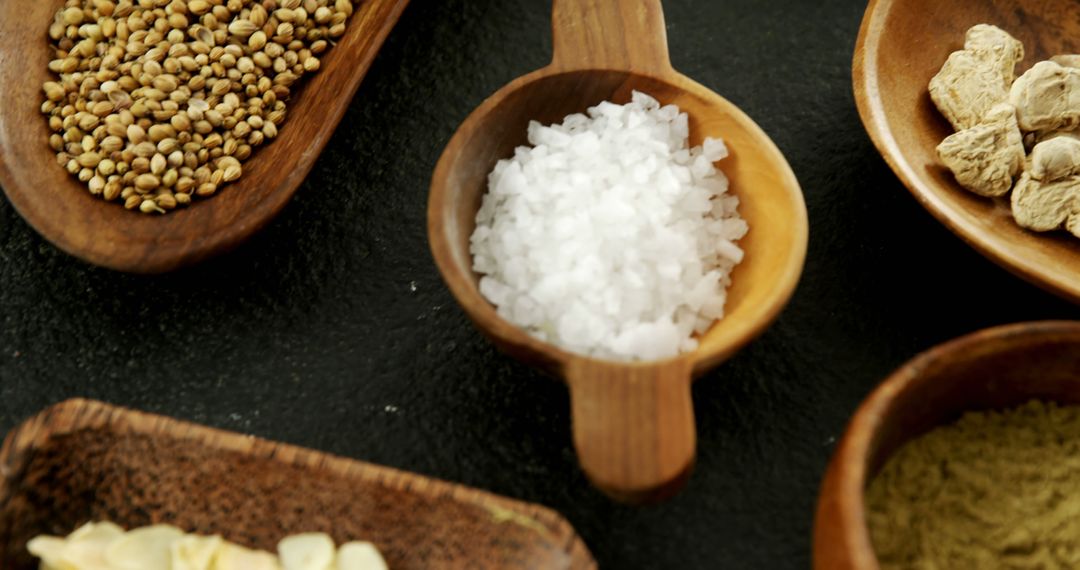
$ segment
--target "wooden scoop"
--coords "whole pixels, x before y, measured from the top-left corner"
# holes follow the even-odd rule
[[[289,100],[288,117],[277,138],[258,149],[243,165],[244,177],[220,190],[216,195],[160,217],[126,211],[120,203],[108,203],[96,197],[58,165],[48,142],[49,132],[46,118],[40,114],[43,83],[54,79],[46,67],[53,55],[47,31],[55,11],[65,4],[60,0],[25,1],[1,0],[0,9],[0,182],[14,208],[44,237],[63,250],[83,260],[117,270],[141,273],[163,273],[232,249],[266,225],[283,208],[309,172],[347,108],[377,52],[409,0],[368,0],[358,6],[336,46],[326,52],[320,72],[303,78],[301,89]]]
[[[555,56],[552,65],[513,81],[482,104],[457,131],[444,152],[434,174],[429,203],[429,234],[434,257],[453,294],[477,326],[510,354],[539,365],[565,378],[571,390],[575,445],[584,471],[596,486],[616,500],[638,503],[664,499],[678,491],[689,475],[695,456],[696,438],[690,389],[692,377],[718,365],[763,331],[790,298],[801,273],[807,245],[808,219],[798,182],[781,153],[757,125],[731,103],[674,70],[669,62],[664,21],[660,0],[555,0],[553,14]],[[741,203],[740,212],[752,228],[740,244],[747,254],[734,273],[727,303],[727,316],[702,336],[698,351],[667,361],[632,364],[601,361],[572,354],[538,340],[498,316],[494,307],[481,296],[468,247],[488,174],[499,160],[512,156],[514,147],[526,143],[526,130],[530,119],[550,124],[606,100],[628,103],[633,89],[648,93],[664,104],[676,104],[690,116],[691,144],[700,144],[706,135],[725,139],[732,155],[720,163]]]

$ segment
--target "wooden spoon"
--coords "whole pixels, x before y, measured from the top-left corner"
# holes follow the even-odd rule
[[[160,217],[126,211],[119,203],[108,203],[94,197],[59,165],[47,143],[49,133],[46,120],[40,113],[42,83],[51,79],[46,65],[53,56],[46,32],[62,0],[34,2],[0,1],[0,147],[0,183],[16,210],[43,236],[67,252],[88,262],[119,270],[142,273],[165,272],[229,250],[262,228],[281,210],[304,179],[344,113],[376,53],[409,1],[405,0],[367,0],[357,8],[338,44],[327,52],[319,72],[303,79],[303,86],[289,103],[289,115],[277,139],[258,150],[244,165],[244,176],[208,200],[197,200],[191,206]]]
[[[677,492],[689,474],[695,455],[695,431],[690,390],[691,378],[719,364],[765,329],[789,299],[800,276],[807,245],[808,222],[800,186],[783,156],[756,124],[729,102],[674,70],[670,64],[660,0],[555,0],[553,14],[555,55],[552,65],[513,81],[482,104],[462,125],[448,145],[434,173],[429,204],[429,235],[434,258],[453,294],[478,327],[509,353],[563,376],[571,389],[575,444],[583,469],[594,484],[611,497],[628,502],[657,501]],[[745,261],[735,270],[727,304],[728,315],[703,336],[698,351],[672,360],[634,364],[607,362],[575,355],[539,341],[500,317],[479,292],[468,244],[488,175],[498,160],[511,156],[515,147],[526,142],[526,128],[530,120],[552,123],[606,100],[627,103],[634,89],[649,93],[665,104],[676,104],[690,115],[692,144],[700,144],[705,136],[723,137],[733,154],[721,164],[742,204],[739,210],[752,229],[740,244],[746,251]]]

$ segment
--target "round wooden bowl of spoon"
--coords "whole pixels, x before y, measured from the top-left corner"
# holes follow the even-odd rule
[[[513,356],[542,367],[565,379],[571,391],[574,441],[583,470],[598,489],[619,500],[638,503],[664,499],[677,491],[688,477],[695,458],[696,436],[690,390],[692,378],[720,364],[771,324],[791,296],[801,274],[807,246],[808,222],[801,190],[786,160],[764,132],[734,105],[671,68],[660,0],[555,0],[553,9],[554,57],[552,65],[515,80],[485,101],[462,125],[447,146],[434,173],[428,210],[429,236],[435,261],[453,294],[477,327]],[[628,103],[633,90],[643,91],[665,104],[675,104],[690,116],[691,144],[699,145],[706,136],[723,138],[732,152],[722,167],[741,202],[740,211],[751,231],[739,244],[747,254],[734,273],[725,316],[702,337],[697,351],[671,360],[633,364],[607,362],[574,355],[536,339],[498,316],[494,307],[480,294],[468,245],[489,173],[500,159],[510,157],[517,146],[526,143],[526,130],[531,119],[550,124],[606,100]]]
[[[953,51],[962,49],[967,29],[982,22],[998,26],[1023,42],[1026,57],[1017,67],[1017,74],[1055,55],[1080,53],[1080,4],[1069,0],[1022,1],[1018,0],[970,0],[951,2],[928,0],[870,0],[854,53],[853,78],[855,97],[863,123],[882,155],[915,198],[948,228],[989,259],[1030,282],[1071,301],[1080,304],[1080,241],[1063,231],[1040,234],[1023,229],[1012,220],[1008,198],[995,200],[978,196],[962,188],[937,157],[936,146],[954,131],[931,101],[927,85]]]
[[[346,32],[324,56],[320,72],[303,78],[299,92],[289,101],[288,116],[278,137],[262,146],[243,165],[244,177],[220,190],[217,195],[159,217],[124,210],[121,203],[110,203],[89,194],[86,187],[60,167],[48,143],[49,131],[46,119],[40,112],[43,82],[54,80],[46,66],[53,57],[47,31],[57,9],[65,5],[59,0],[32,2],[0,1],[0,131],[0,183],[13,206],[40,234],[61,249],[85,261],[117,270],[140,273],[163,273],[230,250],[265,226],[285,205],[306,176],[340,120],[385,38],[406,6],[408,0],[367,0],[358,6],[346,27]]]
[[[1038,322],[1006,326],[979,332],[939,346],[915,358],[892,375],[864,401],[851,421],[831,461],[820,492],[814,529],[814,568],[821,570],[879,570],[879,565],[872,546],[864,512],[864,489],[893,453],[906,443],[935,428],[956,420],[966,411],[1013,408],[1035,399],[1074,405],[1080,404],[1080,322]]]

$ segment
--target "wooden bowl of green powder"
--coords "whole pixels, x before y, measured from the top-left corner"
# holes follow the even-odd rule
[[[913,359],[888,378],[859,408],[830,463],[820,494],[814,535],[814,567],[821,570],[1014,569],[1080,568],[1080,322],[1041,322],[1014,325],[987,330],[944,344]]]

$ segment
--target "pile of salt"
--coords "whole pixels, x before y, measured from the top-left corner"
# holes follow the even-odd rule
[[[706,139],[701,147],[688,148],[689,118],[673,105],[665,106],[637,91],[627,106],[604,102],[555,126],[529,125],[529,147],[518,147],[512,159],[500,161],[491,174],[470,246],[476,272],[483,274],[479,289],[503,317],[542,340],[591,357],[620,360],[658,360],[696,349],[695,333],[702,333],[723,316],[731,270],[742,260],[743,252],[734,242],[747,234],[748,226],[737,214],[738,199],[728,194],[728,179],[712,164],[728,156],[726,146],[718,139]]]

